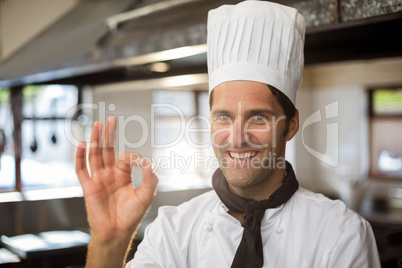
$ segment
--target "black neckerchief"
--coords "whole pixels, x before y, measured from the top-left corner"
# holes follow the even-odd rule
[[[261,221],[264,216],[265,210],[270,208],[274,208],[286,203],[297,190],[299,186],[298,182],[295,177],[293,169],[290,163],[286,162],[286,175],[280,187],[267,199],[257,201],[239,196],[234,194],[229,190],[228,183],[221,170],[217,169],[212,178],[213,187],[220,199],[231,212],[240,213],[245,213],[244,221],[242,225],[244,229],[242,239],[238,247],[231,267],[235,268],[254,268],[263,266],[263,253],[261,233],[260,229],[261,225]]]

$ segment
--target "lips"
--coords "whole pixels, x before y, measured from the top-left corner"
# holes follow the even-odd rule
[[[257,152],[255,151],[251,151],[253,152],[236,153],[238,152],[229,152],[229,156],[233,159],[238,160],[243,160],[250,159],[257,155]]]

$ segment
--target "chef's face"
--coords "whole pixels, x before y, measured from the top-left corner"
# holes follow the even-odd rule
[[[284,168],[284,157],[286,141],[290,140],[296,133],[298,129],[298,115],[290,120],[288,130],[285,134],[286,124],[284,112],[276,98],[266,84],[256,82],[239,80],[222,83],[213,90],[213,100],[211,110],[211,139],[215,154],[220,163],[220,167],[228,182],[232,186],[242,188],[261,183],[264,179],[271,176],[279,168]]]

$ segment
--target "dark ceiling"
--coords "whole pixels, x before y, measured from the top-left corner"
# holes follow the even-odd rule
[[[57,62],[51,61],[16,75],[11,72],[0,74],[0,88],[39,83],[53,83],[82,85],[91,84],[101,84],[122,81],[155,78],[163,76],[206,72],[206,57],[205,53],[179,59],[166,61],[170,66],[170,71],[163,73],[149,72],[146,62],[138,65],[121,64],[121,59],[135,58],[150,53],[186,46],[195,46],[206,42],[206,15],[208,10],[221,4],[239,1],[226,1],[204,0],[192,2],[170,9],[162,11],[121,24],[115,32],[109,32],[104,29],[105,25],[99,26],[98,34],[103,33],[102,37],[95,40],[93,47],[76,53],[75,58],[70,54],[69,58],[61,59]],[[344,14],[346,22],[342,22],[339,9],[332,9],[323,4],[326,0],[314,1],[310,0],[302,1],[295,1],[287,0],[291,4],[298,7],[306,18],[308,27],[306,35],[305,48],[305,65],[343,61],[359,60],[402,56],[402,36],[399,31],[402,27],[402,12],[378,15],[365,18],[350,19],[351,14]],[[309,16],[312,11],[331,16]],[[58,31],[65,23],[58,27],[53,26],[52,31]],[[7,66],[0,66],[0,71],[7,68]],[[110,16],[111,12],[106,12],[104,16]],[[122,9],[124,5],[114,8]],[[127,0],[126,7],[131,4]],[[98,17],[98,21],[105,22]],[[42,54],[47,51],[42,49]]]

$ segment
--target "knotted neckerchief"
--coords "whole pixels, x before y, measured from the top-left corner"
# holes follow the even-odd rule
[[[244,229],[242,239],[238,247],[231,268],[254,268],[263,266],[263,253],[261,233],[260,229],[262,220],[266,209],[277,207],[287,202],[296,191],[299,186],[292,167],[290,163],[286,162],[286,175],[280,187],[267,199],[256,201],[255,200],[241,197],[230,192],[227,181],[220,169],[216,170],[212,178],[213,187],[219,197],[229,210],[236,213],[245,213],[244,221],[242,225]]]

